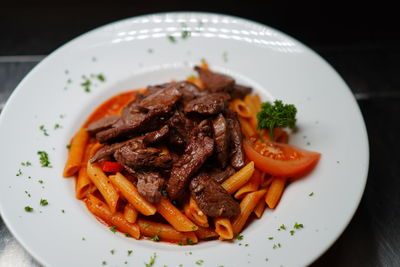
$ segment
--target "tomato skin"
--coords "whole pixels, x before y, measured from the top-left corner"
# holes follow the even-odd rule
[[[114,173],[122,171],[125,168],[121,164],[117,162],[107,161],[103,161],[102,164],[102,170],[105,172]]]
[[[255,167],[273,176],[285,178],[302,176],[306,174],[313,169],[319,160],[321,155],[320,153],[309,151],[293,146],[285,144],[272,142],[268,141],[268,142],[286,152],[293,152],[300,156],[295,159],[276,159],[266,156],[262,155],[254,149],[253,145],[248,140],[244,140],[243,145],[246,155],[250,161],[254,161]]]

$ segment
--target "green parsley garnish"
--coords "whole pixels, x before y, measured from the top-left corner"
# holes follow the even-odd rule
[[[65,213],[65,210],[63,209],[60,211],[63,213]]]
[[[190,37],[191,33],[190,31],[186,30],[185,30],[181,32],[181,35],[182,39],[186,39]]]
[[[47,130],[46,130],[44,125],[40,125],[39,128],[43,133],[45,136],[49,136],[49,134],[48,134]]]
[[[115,250],[113,249],[111,250],[110,251],[111,254],[115,254]]]
[[[38,180],[39,183],[42,184],[45,182],[42,180]]]
[[[176,38],[174,36],[170,35],[167,36],[167,37],[170,42],[175,43],[176,43]]]
[[[299,224],[296,222],[293,227],[293,228],[298,230],[299,229],[304,228],[303,225],[304,224]]]
[[[117,231],[117,229],[116,231],[117,226],[113,226],[109,228],[111,232],[112,231],[114,233]]]
[[[178,244],[179,246],[183,246],[183,242],[181,241],[179,241]]]
[[[133,250],[128,250],[127,252],[129,257],[133,252]]]
[[[293,236],[295,232],[294,230],[290,230],[290,234]]]
[[[201,259],[197,261],[196,260],[195,264],[200,265],[202,265],[204,262],[205,261]]]
[[[314,195],[314,192],[311,192],[309,195],[310,197]]]
[[[275,238],[271,237],[268,237],[269,240],[273,240]]]
[[[66,147],[68,150],[71,148],[71,144],[67,144]]]
[[[281,230],[286,230],[286,228],[284,224],[282,224],[279,228],[278,230],[283,229]]]
[[[158,235],[155,235],[155,236],[151,238],[151,240],[156,242],[160,241],[160,239]]]
[[[29,197],[31,197],[31,194],[27,191],[25,190],[26,195]]]
[[[90,88],[92,84],[91,80],[87,78],[84,75],[83,79],[84,77],[84,81],[81,84],[82,88],[83,86],[84,91],[88,93],[91,92],[91,88]]]
[[[186,243],[190,245],[193,245],[193,241],[189,238],[186,238]]]
[[[85,237],[82,237],[82,241],[85,241],[86,240]]]
[[[150,257],[150,259],[149,263],[145,263],[145,266],[148,267],[152,267],[154,264],[157,256],[155,252],[153,255],[153,256]]]
[[[27,166],[25,167],[30,166],[32,165],[31,162],[27,161],[25,162],[21,162],[22,167],[23,166]]]
[[[32,212],[33,210],[33,208],[29,206],[27,206],[23,209],[27,212]]]
[[[23,174],[20,168],[16,174],[16,176],[21,176]]]
[[[52,168],[47,152],[43,151],[38,151],[37,153],[40,157],[39,159],[41,164],[41,168],[42,167]]]
[[[49,204],[47,200],[45,199],[41,199],[40,201],[40,205],[43,206],[47,206]]]
[[[106,261],[102,261],[102,265],[106,265],[108,263]]]
[[[243,238],[244,236],[240,234],[239,234],[234,238],[237,240],[243,240]]]
[[[102,74],[97,74],[96,77],[99,81],[104,82],[106,80],[104,75]]]
[[[297,108],[293,105],[287,104],[283,104],[281,100],[276,100],[273,104],[266,102],[261,105],[261,111],[257,113],[258,126],[257,127],[258,130],[269,129],[271,140],[274,140],[274,128],[281,128],[285,127],[294,128],[296,122],[296,118]]]
[[[57,122],[54,126],[55,131],[57,129],[59,129],[63,127],[59,124]]]

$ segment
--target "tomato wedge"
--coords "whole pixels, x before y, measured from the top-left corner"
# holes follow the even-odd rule
[[[288,178],[291,177],[297,177],[302,176],[312,170],[318,161],[321,155],[320,153],[309,151],[293,146],[285,144],[268,141],[263,143],[259,140],[255,141],[246,139],[243,143],[244,150],[249,160],[254,161],[255,166],[259,169],[264,171],[272,176]]]

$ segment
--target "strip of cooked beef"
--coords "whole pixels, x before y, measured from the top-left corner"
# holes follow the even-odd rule
[[[145,95],[148,95],[158,92],[159,90],[167,88],[170,84],[171,83],[162,83],[164,84],[155,85],[151,85],[147,87],[147,91]]]
[[[185,113],[193,114],[208,115],[214,115],[219,113],[225,110],[228,104],[227,101],[230,98],[228,94],[224,93],[212,93],[195,99],[189,102],[184,108]]]
[[[201,91],[199,87],[192,83],[187,81],[180,81],[182,82],[178,82],[177,85],[178,90],[182,93],[182,103],[185,105],[190,101],[198,97],[204,96],[208,92]]]
[[[166,169],[171,167],[172,159],[169,154],[161,154],[161,150],[156,148],[148,147],[144,148],[135,149],[127,145],[118,149],[114,154],[114,158],[120,163],[125,166],[127,166],[135,170],[144,168],[149,169],[161,168]]]
[[[192,132],[193,134],[184,152],[184,153],[174,165],[172,169],[170,177],[168,181],[167,188],[168,196],[172,199],[178,199],[183,193],[191,177],[196,173],[206,160],[213,153],[214,145],[214,140],[208,136],[210,133],[210,128],[209,124],[207,120],[203,120]]]
[[[236,171],[232,166],[228,166],[224,169],[218,168],[214,168],[208,171],[208,173],[212,179],[221,184],[236,172]]]
[[[96,134],[96,137],[99,142],[104,143],[129,138],[140,133],[154,130],[165,124],[165,123],[173,113],[177,101],[181,98],[181,94],[174,84],[173,84],[152,94],[145,97],[138,103],[131,102],[128,106],[124,108],[119,120],[113,124],[111,128],[101,131]]]
[[[216,158],[219,164],[222,168],[226,167],[229,156],[229,152],[230,136],[228,131],[228,127],[227,122],[225,118],[221,112],[217,117],[215,117],[212,121],[213,134],[215,143],[215,150]]]
[[[143,136],[128,140],[123,142],[115,143],[110,145],[106,145],[98,150],[92,157],[89,162],[93,163],[110,157],[112,157],[115,152],[120,148],[129,144],[132,149],[144,148],[146,145],[156,143],[161,141],[168,136],[169,131],[169,127],[166,125],[160,129],[152,132],[147,133]]]
[[[154,203],[159,202],[162,196],[161,192],[165,184],[165,179],[157,172],[137,172],[137,187],[139,194],[145,198],[148,202]]]
[[[231,112],[227,112],[227,118],[229,133],[230,131],[231,140],[230,151],[231,149],[230,156],[230,162],[232,166],[236,169],[239,169],[243,167],[245,163],[245,156],[244,152],[243,147],[242,133],[239,121],[238,122],[237,114],[238,113],[234,112],[229,111]]]
[[[251,93],[253,88],[237,84],[235,84],[232,89],[230,93],[232,99],[238,98],[243,99],[246,95]]]
[[[89,126],[85,129],[90,133],[88,134],[94,135],[99,132],[107,129],[111,127],[115,123],[119,120],[120,116],[109,116],[98,120],[88,125]]]
[[[214,217],[226,217],[228,218],[240,214],[240,206],[224,188],[206,173],[201,173],[194,177],[191,182],[190,187],[191,195],[199,207],[207,216]]]
[[[172,146],[172,148],[179,151],[184,149],[190,137],[190,134],[192,130],[195,126],[195,121],[192,120],[186,117],[183,113],[178,110],[176,110],[174,114],[170,119],[168,123],[170,130],[169,138],[169,142]]]
[[[209,91],[213,93],[218,92],[230,92],[235,83],[235,80],[231,77],[226,75],[201,68],[197,66],[194,67],[195,71],[197,71],[199,75],[200,80],[203,82],[206,88]]]

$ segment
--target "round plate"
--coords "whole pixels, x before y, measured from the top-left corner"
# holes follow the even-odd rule
[[[101,27],[77,38],[58,49],[34,68],[19,85],[10,98],[1,115],[0,128],[0,158],[3,168],[0,184],[0,211],[6,224],[19,241],[38,261],[47,266],[98,266],[104,263],[111,266],[142,266],[155,256],[155,266],[226,266],[303,266],[311,263],[332,245],[348,224],[360,201],[366,181],[369,155],[367,135],[363,119],[352,93],[336,72],[318,55],[294,39],[269,27],[236,17],[205,13],[165,13],[131,18]],[[192,67],[199,62],[204,58],[214,70],[231,75],[241,83],[252,86],[264,99],[281,99],[285,102],[295,104],[298,109],[298,129],[290,138],[290,143],[307,149],[322,152],[321,160],[312,173],[288,186],[276,210],[267,210],[261,219],[253,221],[243,232],[243,239],[231,242],[211,241],[192,246],[179,246],[129,238],[111,231],[92,216],[81,201],[76,200],[74,194],[74,179],[61,178],[67,154],[66,144],[95,107],[114,94],[147,85],[182,79],[194,73]],[[47,151],[52,168],[41,167],[38,151]],[[294,223],[304,224],[302,229],[294,229]],[[40,206],[40,199],[46,199],[49,205]],[[32,207],[34,212],[25,212],[24,206]],[[277,230],[283,224],[286,229]]]

